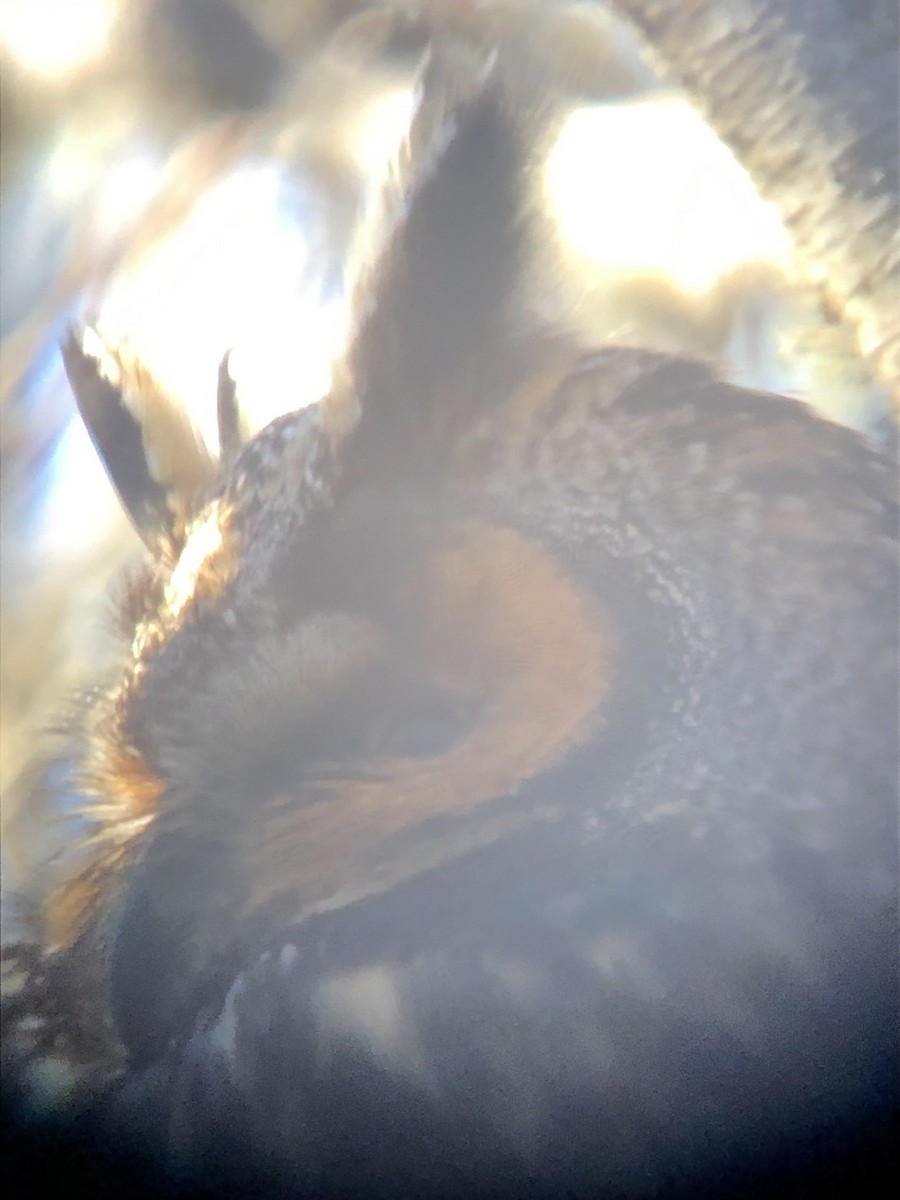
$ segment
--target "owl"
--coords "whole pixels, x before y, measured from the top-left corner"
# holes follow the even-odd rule
[[[897,1094],[898,469],[891,457],[794,401],[725,384],[705,363],[635,348],[591,346],[529,314],[516,287],[532,224],[523,206],[531,160],[521,76],[473,49],[431,57],[410,136],[410,159],[380,256],[359,290],[353,336],[329,396],[245,439],[226,361],[218,373],[219,461],[211,462],[184,426],[162,456],[125,397],[126,365],[93,337],[73,333],[63,353],[83,419],[148,552],[122,603],[123,661],[88,697],[71,736],[89,830],[48,869],[22,1003],[38,1014],[40,1050],[79,1063],[83,1076],[69,1119],[160,1176],[246,1194],[689,1196],[800,1190],[853,1179],[883,1151]]]

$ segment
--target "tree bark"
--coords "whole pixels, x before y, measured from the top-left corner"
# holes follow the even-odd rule
[[[796,246],[801,270],[820,291],[824,309],[852,327],[861,354],[871,362],[874,372],[900,402],[900,71],[898,67],[898,11],[895,0],[611,0],[613,8],[637,29],[657,70],[682,87],[748,171],[761,194],[778,205]]]

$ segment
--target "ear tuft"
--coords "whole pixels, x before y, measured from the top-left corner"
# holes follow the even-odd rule
[[[416,109],[401,162],[382,199],[374,265],[360,274],[355,296],[356,326],[348,357],[349,380],[362,412],[352,436],[353,453],[393,468],[411,460],[404,447],[416,446],[416,462],[428,457],[429,444],[447,445],[447,433],[464,426],[492,393],[499,403],[510,369],[512,343],[524,340],[516,302],[528,237],[527,209],[533,140],[501,55],[451,40],[432,47],[421,78]]]
[[[119,498],[143,541],[156,552],[162,542],[177,547],[204,491],[217,475],[218,466],[184,411],[172,402],[145,368],[123,354],[109,349],[90,327],[79,336],[73,330],[61,347],[63,362],[81,416]]]
[[[242,447],[250,438],[244,423],[237,395],[236,385],[230,371],[230,351],[224,355],[219,367],[217,383],[217,426],[219,438],[219,451],[220,463],[226,467],[230,467],[236,459]]]

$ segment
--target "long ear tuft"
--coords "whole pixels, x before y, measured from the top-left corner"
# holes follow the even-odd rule
[[[124,508],[144,542],[151,547],[155,545],[161,532],[169,529],[172,521],[165,489],[151,474],[144,447],[140,424],[126,406],[119,386],[104,375],[97,359],[85,352],[77,335],[72,331],[61,347],[63,362],[81,417]]]
[[[126,511],[145,544],[156,552],[166,545],[176,550],[200,494],[216,475],[217,465],[188,419],[162,392],[146,371],[106,349],[91,330],[80,338],[73,330],[61,347],[63,361],[82,419]],[[96,354],[86,348],[87,333],[97,344]]]
[[[516,323],[513,307],[527,243],[527,223],[524,216],[531,151],[497,54],[487,55],[463,43],[433,48],[424,72],[404,162],[386,200],[389,231],[379,260],[357,293],[357,330],[349,352],[349,380],[362,413],[352,439],[356,451],[388,462],[397,456],[391,450],[414,439],[420,449],[440,429],[467,420],[474,408],[484,408],[486,391],[503,389]]]

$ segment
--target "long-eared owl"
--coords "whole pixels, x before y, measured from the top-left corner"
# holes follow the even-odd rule
[[[134,1152],[205,1183],[374,1194],[724,1195],[739,1187],[788,1188],[817,1168],[819,1183],[878,1144],[896,1100],[898,472],[890,457],[794,401],[725,384],[703,363],[630,347],[592,347],[529,316],[515,296],[529,222],[521,209],[529,161],[521,77],[471,48],[432,56],[410,136],[412,171],[379,260],[359,292],[355,330],[331,392],[320,404],[282,416],[245,444],[226,364],[218,382],[221,458],[214,471],[161,480],[108,353],[73,335],[63,353],[84,420],[150,553],[124,604],[129,646],[117,677],[92,693],[75,735],[91,833],[49,869],[24,1002],[42,1017],[43,1051],[81,1059],[86,1079],[76,1118]]]

